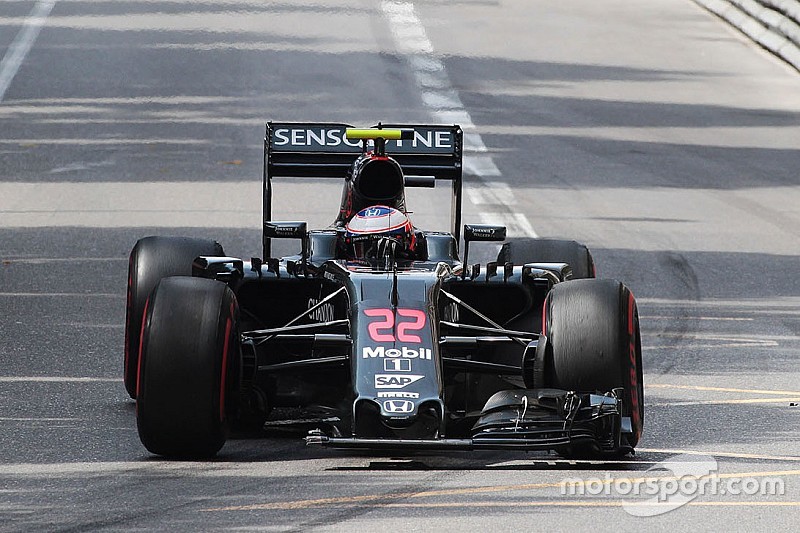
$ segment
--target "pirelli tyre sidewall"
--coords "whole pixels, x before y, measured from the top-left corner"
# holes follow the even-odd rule
[[[640,330],[636,301],[631,291],[617,280],[584,279],[556,285],[547,296],[544,307],[542,329],[548,340],[544,373],[546,386],[568,390],[605,393],[615,388],[624,388],[623,415],[631,418],[633,434],[627,437],[631,448],[637,444],[643,431],[644,411]]]
[[[573,274],[572,279],[596,278],[596,270],[594,261],[590,251],[586,246],[575,241],[569,240],[542,238],[526,238],[508,241],[503,244],[498,254],[497,262],[501,265],[507,262],[511,262],[517,265],[536,262],[543,263],[567,263],[571,266]]]
[[[150,236],[139,240],[132,249],[129,259],[126,311],[124,357],[124,383],[127,391],[131,398],[135,398],[139,345],[139,336],[145,303],[151,292],[161,278],[172,276],[190,276],[192,261],[199,256],[223,256],[224,252],[220,244],[212,240],[181,237],[170,237]]]
[[[137,397],[137,427],[141,441],[149,451],[162,456],[184,458],[203,458],[213,456],[223,445],[227,437],[230,419],[237,410],[241,354],[238,338],[238,305],[234,294],[224,283],[203,278],[169,277],[160,280],[146,304],[144,323],[142,328]]]

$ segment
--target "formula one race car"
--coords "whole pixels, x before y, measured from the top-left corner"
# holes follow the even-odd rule
[[[136,402],[137,430],[145,447],[154,454],[173,457],[208,457],[220,451],[232,425],[261,427],[291,409],[318,415],[306,442],[329,447],[380,450],[553,450],[569,457],[626,454],[636,447],[644,422],[640,335],[636,302],[631,292],[618,281],[597,278],[589,249],[577,242],[549,239],[513,239],[504,243],[495,262],[468,264],[470,242],[507,240],[504,226],[466,224],[461,228],[462,174],[462,131],[458,126],[382,125],[367,130],[326,123],[268,123],[266,132],[263,201],[263,256],[248,261],[226,256],[218,242],[188,238],[147,237],[138,241],[130,254],[125,345],[125,386]],[[340,212],[329,228],[309,230],[306,223],[272,221],[273,178],[329,177],[344,181]],[[453,186],[450,232],[423,231],[410,224],[405,187],[433,187],[444,181]],[[300,253],[276,259],[271,252],[274,239],[296,239]]]

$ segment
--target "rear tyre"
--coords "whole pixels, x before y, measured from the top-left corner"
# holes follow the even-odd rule
[[[238,306],[233,292],[223,283],[205,278],[167,277],[158,283],[146,305],[143,331],[137,395],[137,426],[141,441],[150,452],[167,457],[206,458],[217,453],[226,440],[230,415],[236,411],[241,354],[237,333]]]
[[[131,398],[135,398],[140,337],[143,311],[147,299],[155,286],[161,278],[171,276],[190,276],[192,261],[199,256],[224,256],[223,248],[216,241],[179,237],[166,237],[150,236],[137,241],[131,252],[129,261],[125,331],[124,382],[127,391]]]
[[[640,333],[637,306],[633,295],[629,289],[616,280],[592,280],[586,279],[556,285],[547,296],[543,318],[543,332],[548,338],[544,375],[545,386],[568,390],[606,393],[615,388],[623,388],[622,416],[630,417],[633,433],[625,437],[627,441],[620,444],[636,447],[643,430],[644,412]]]
[[[571,266],[573,274],[571,279],[595,278],[595,265],[591,254],[586,246],[575,241],[555,239],[531,239],[527,238],[509,241],[503,244],[497,258],[498,264],[503,264],[510,261],[516,265],[534,262],[545,263],[551,262],[558,263],[567,263]]]

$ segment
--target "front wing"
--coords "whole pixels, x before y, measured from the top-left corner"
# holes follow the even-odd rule
[[[329,436],[320,430],[311,431],[305,441],[310,445],[321,445],[334,448],[351,448],[381,450],[489,450],[510,449],[531,451],[538,450],[554,450],[574,455],[582,451],[618,455],[633,451],[620,439],[623,433],[630,430],[630,421],[621,415],[621,402],[615,391],[605,395],[578,393],[555,389],[522,389],[497,392],[487,403],[474,426],[470,438],[403,439],[367,438]]]

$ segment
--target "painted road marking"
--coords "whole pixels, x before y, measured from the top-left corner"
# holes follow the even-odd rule
[[[800,462],[800,456],[780,456],[759,454],[728,452],[714,450],[710,451],[671,449],[645,448],[637,448],[637,452],[648,453],[657,453],[675,455],[681,454],[684,455],[691,455],[721,457],[743,459],[749,459],[767,461],[794,462]]]
[[[480,500],[461,503],[453,502],[425,503],[391,503],[380,505],[386,508],[457,508],[466,507],[470,508],[481,507],[497,508],[542,507],[633,507],[655,507],[662,505],[672,510],[675,506],[672,502],[657,503],[630,501],[610,501],[580,500],[556,501],[550,500],[517,502]],[[785,502],[781,501],[739,501],[733,502],[711,501],[707,502],[701,501],[691,501],[681,505],[702,507],[715,506],[742,507],[800,507],[800,501]]]
[[[729,405],[752,404],[760,404],[796,402],[800,402],[800,397],[786,397],[782,398],[757,398],[743,399],[721,400],[709,400],[662,402],[646,402],[647,407],[686,406],[711,405]]]
[[[536,238],[538,235],[525,215],[521,213],[485,212],[481,212],[480,216],[482,223],[489,224],[499,224],[506,227],[508,237],[527,237]]]
[[[9,257],[7,258],[0,258],[0,264],[4,265],[21,264],[39,265],[42,264],[73,264],[79,262],[98,262],[103,263],[124,261],[128,262],[128,257],[66,257],[56,258],[34,257]]]
[[[261,196],[254,193],[260,186],[258,181],[227,181],[229,194],[221,199],[217,182],[168,181],[162,182],[108,182],[0,183],[0,196],[3,200],[0,210],[0,228],[26,227],[57,227],[68,226],[114,228],[123,227],[192,227],[255,228],[261,216]],[[313,185],[308,183],[300,189],[310,191]]]
[[[0,417],[0,421],[5,422],[74,422],[82,419],[76,418],[63,418],[41,417],[32,418],[12,417]]]
[[[713,308],[726,307],[733,307],[739,310],[746,308],[800,308],[800,297],[781,297],[776,299],[751,299],[739,300],[725,299],[703,300],[690,300],[655,298],[637,298],[638,304],[646,304],[667,307],[709,307]]]
[[[339,506],[372,502],[384,502],[394,500],[411,499],[446,496],[476,495],[503,492],[513,492],[540,489],[574,487],[577,481],[574,477],[564,481],[543,483],[475,487],[459,489],[447,489],[427,491],[384,494],[374,494],[313,499],[211,508],[203,509],[208,512],[229,511],[280,510],[303,509],[324,506]],[[800,470],[782,470],[780,471],[771,471],[716,473],[711,476],[700,476],[696,479],[711,477],[719,479],[727,479],[800,476]],[[683,476],[646,476],[644,477],[626,477],[602,479],[598,482],[605,484],[627,483],[634,484],[646,484],[650,482],[661,483],[667,481],[679,481]],[[595,483],[599,481],[595,477],[586,482]],[[564,502],[553,502],[554,505]]]
[[[83,383],[106,382],[123,382],[122,378],[83,377],[51,376],[0,376],[0,383]]]
[[[476,205],[495,205],[501,207],[501,212],[484,212],[480,214],[482,222],[505,225],[509,237],[537,237],[536,233],[525,215],[512,209],[513,196],[506,184],[491,184],[484,179],[501,177],[501,173],[492,158],[476,127],[449,78],[444,64],[435,54],[433,45],[427,36],[424,26],[416,14],[412,2],[383,0],[381,6],[393,36],[396,48],[408,61],[417,84],[420,88],[422,101],[430,110],[435,119],[442,123],[459,124],[464,132],[464,147],[463,168],[465,172],[478,178],[481,182],[474,192],[466,191],[470,199],[492,198],[494,202],[482,202]],[[509,191],[498,194],[504,187]]]
[[[645,384],[646,389],[664,389],[687,390],[702,392],[733,393],[742,394],[757,394],[771,396],[766,398],[745,398],[701,400],[684,400],[652,402],[646,402],[649,407],[677,406],[710,405],[724,405],[772,403],[800,402],[800,391],[788,391],[730,388],[719,387],[663,384]],[[780,396],[779,399],[773,396]]]
[[[685,385],[681,385],[657,383],[646,383],[645,388],[668,389],[675,389],[717,392],[744,393],[775,395],[796,396],[800,395],[800,391],[773,390],[753,389],[732,388],[705,386]]]
[[[483,187],[476,189],[470,189],[466,191],[467,195],[472,203],[476,205],[491,205],[508,206],[516,204],[516,199],[514,193],[507,183],[503,182],[486,183]]]
[[[182,139],[160,138],[114,138],[110,139],[98,138],[42,138],[20,139],[7,139],[0,139],[0,144],[7,144],[30,147],[54,145],[99,146],[138,145],[210,145],[212,141],[205,139]],[[70,123],[75,123],[75,120],[71,120]],[[147,124],[152,124],[152,121],[148,121]],[[114,123],[119,123],[115,119]]]
[[[57,0],[41,1],[36,3],[28,18],[26,19],[22,28],[12,42],[0,63],[0,103],[4,98],[5,94],[33,45],[55,4]]]
[[[663,339],[677,339],[682,341],[678,344],[656,344],[643,346],[642,350],[654,350],[695,348],[752,348],[756,347],[763,348],[780,347],[779,341],[798,341],[800,337],[794,336],[776,336],[719,334],[697,333],[651,333],[643,332],[643,337]]]
[[[647,315],[640,315],[640,320],[680,320],[703,321],[754,321],[754,318],[746,317],[725,317],[703,316],[669,316]]]
[[[27,297],[44,297],[48,298],[61,297],[100,298],[124,298],[127,296],[123,293],[118,294],[110,293],[42,293],[20,292],[0,292],[0,297],[8,297],[12,298]]]
[[[423,103],[430,109],[435,117],[445,123],[458,123],[464,131],[464,171],[479,177],[502,175],[490,156],[486,155],[488,151],[469,114],[461,101],[457,91],[453,87],[443,63],[434,53],[433,45],[427,36],[424,26],[415,13],[413,2],[406,2],[385,0],[380,4],[387,19],[398,51],[407,58],[416,81],[422,92]]]

